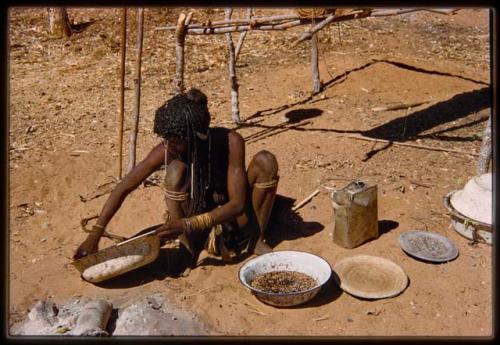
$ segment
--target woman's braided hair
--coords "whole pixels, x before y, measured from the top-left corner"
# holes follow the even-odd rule
[[[173,97],[156,110],[154,122],[154,133],[165,139],[178,138],[187,142],[188,146],[188,154],[187,163],[189,172],[185,178],[189,178],[194,174],[192,189],[193,195],[189,203],[188,212],[187,216],[201,213],[207,211],[207,190],[210,184],[209,135],[210,114],[208,110],[207,99],[206,95],[198,89],[191,89],[186,92],[179,94]],[[193,163],[193,171],[191,171],[191,163]]]

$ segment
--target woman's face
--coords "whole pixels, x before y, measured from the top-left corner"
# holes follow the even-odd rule
[[[173,137],[169,138],[164,138],[164,143],[168,150],[169,155],[171,155],[175,157],[183,155],[187,150],[187,142],[184,140],[179,138]]]

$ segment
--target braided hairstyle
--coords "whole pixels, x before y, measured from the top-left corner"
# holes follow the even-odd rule
[[[192,194],[189,204],[187,217],[207,211],[208,206],[207,201],[207,193],[210,183],[210,159],[209,155],[210,147],[210,138],[209,134],[210,114],[208,110],[206,94],[197,89],[191,89],[184,93],[177,94],[156,110],[154,121],[154,133],[165,139],[178,138],[187,142],[188,146],[187,165],[190,172],[186,175],[186,179],[193,177]]]

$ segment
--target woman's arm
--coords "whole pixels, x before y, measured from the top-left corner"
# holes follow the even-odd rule
[[[75,254],[75,258],[77,258],[88,255],[97,251],[98,246],[98,242],[107,225],[118,210],[129,193],[136,189],[144,180],[161,166],[164,162],[164,148],[162,143],[153,148],[146,158],[133,168],[131,172],[122,179],[113,190],[103,207],[97,221],[88,237],[80,246]]]
[[[209,212],[214,224],[220,224],[234,219],[241,215],[244,210],[247,190],[247,176],[245,168],[245,145],[244,140],[238,133],[231,131],[229,134],[229,153],[227,189],[228,189],[228,202],[221,206],[214,209]],[[169,222],[161,226],[157,229],[157,233],[164,238],[172,238],[177,236],[185,230],[185,224],[183,219],[174,219]]]

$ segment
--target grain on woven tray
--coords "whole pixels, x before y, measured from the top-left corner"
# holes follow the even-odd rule
[[[416,250],[420,252],[428,253],[434,257],[439,257],[444,255],[448,252],[448,248],[445,244],[438,240],[430,237],[423,236],[418,238],[409,240],[410,245]]]
[[[92,281],[98,281],[106,277],[119,273],[123,272],[131,266],[136,264],[140,262],[144,259],[144,255],[128,255],[126,256],[120,257],[108,260],[90,267],[83,272],[82,275],[85,280]]]
[[[288,293],[306,291],[316,286],[317,284],[316,280],[308,275],[300,272],[292,271],[274,271],[258,275],[250,283],[251,286],[261,291],[275,293]]]
[[[138,246],[126,248],[120,257],[112,258],[96,264],[84,270],[82,273],[84,279],[91,282],[98,282],[106,279],[110,277],[113,277],[126,272],[133,268],[140,266],[140,264],[146,257],[151,247],[146,243],[142,243]]]

